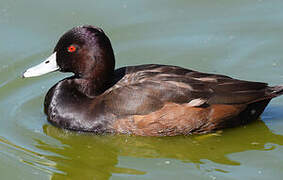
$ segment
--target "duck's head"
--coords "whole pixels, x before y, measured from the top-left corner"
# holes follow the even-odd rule
[[[103,31],[103,30],[97,27],[88,25],[84,25],[73,28],[64,34],[59,40],[56,46],[55,46],[53,54],[41,63],[35,66],[28,69],[23,73],[23,77],[33,77],[42,75],[51,72],[58,70],[62,72],[73,72],[75,75],[75,77],[87,79],[100,78],[105,78],[112,74],[114,70],[115,62],[113,50],[110,41]]]

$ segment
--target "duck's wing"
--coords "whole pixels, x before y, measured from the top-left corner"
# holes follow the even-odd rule
[[[118,114],[123,114],[127,115],[134,114],[147,114],[163,107],[165,103],[170,102],[181,104],[185,103],[191,106],[198,106],[216,104],[237,104],[248,103],[267,98],[268,87],[266,83],[245,81],[234,79],[230,77],[216,74],[211,74],[203,73],[175,66],[159,65],[143,65],[139,66],[135,66],[118,69],[116,72],[117,79],[114,85],[104,93],[104,98],[106,106]]]

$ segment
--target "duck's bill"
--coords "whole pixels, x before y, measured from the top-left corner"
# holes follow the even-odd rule
[[[50,72],[52,72],[58,70],[59,68],[56,61],[56,52],[54,52],[51,56],[46,59],[46,60],[39,64],[26,70],[23,74],[22,77],[25,78],[30,77],[34,77],[49,73]]]

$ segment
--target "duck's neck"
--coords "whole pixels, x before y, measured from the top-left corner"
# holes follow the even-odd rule
[[[109,88],[113,78],[113,73],[111,73],[106,76],[102,77],[90,78],[79,78],[75,77],[74,79],[76,86],[79,91],[87,96],[91,97],[98,96],[103,93],[103,92]]]

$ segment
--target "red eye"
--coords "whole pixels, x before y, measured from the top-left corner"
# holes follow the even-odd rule
[[[70,45],[68,48],[68,52],[75,52],[76,51],[76,47],[74,45]]]

